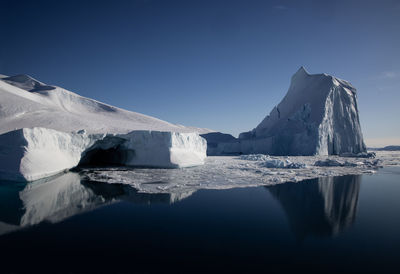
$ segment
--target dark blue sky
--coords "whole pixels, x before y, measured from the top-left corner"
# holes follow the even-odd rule
[[[10,75],[25,73],[47,83],[57,85],[86,96],[120,107],[150,115],[175,123],[209,128],[234,134],[254,128],[284,96],[288,88],[291,75],[303,64],[310,73],[328,73],[350,81],[358,90],[359,106],[364,137],[372,142],[377,138],[400,138],[400,83],[400,1],[231,1],[179,1],[159,0],[117,1],[19,1],[1,1],[0,73]]]

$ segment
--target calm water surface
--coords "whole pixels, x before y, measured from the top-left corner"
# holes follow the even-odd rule
[[[49,181],[30,184],[0,183],[0,273],[39,272],[60,273],[131,273],[168,272],[181,273],[204,272],[279,273],[283,272],[348,273],[400,273],[400,168],[384,168],[374,175],[348,176],[309,180],[298,183],[287,183],[275,186],[224,190],[203,190],[178,196],[171,194],[147,194],[139,193],[128,186],[82,181],[77,173],[68,173]]]

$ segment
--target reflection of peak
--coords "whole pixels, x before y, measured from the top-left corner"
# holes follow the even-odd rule
[[[353,176],[349,176],[320,178],[318,182],[319,190],[324,199],[324,207],[325,215],[332,227],[334,235],[335,234],[352,225],[355,221],[358,201],[358,195],[360,187],[361,176]]]
[[[297,237],[302,239],[309,235],[322,236],[330,236],[338,233],[353,224],[356,215],[361,176],[357,175],[350,175],[348,176],[323,178],[308,180],[298,183],[289,183],[268,187],[269,191],[281,204],[286,213],[293,230]]]

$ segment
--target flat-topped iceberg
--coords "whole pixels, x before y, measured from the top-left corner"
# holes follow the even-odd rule
[[[207,142],[196,133],[185,133],[150,131],[133,131],[127,134],[87,134],[83,131],[75,133],[67,133],[45,128],[23,128],[0,135],[0,179],[23,181],[33,181],[56,174],[75,167],[80,163],[85,164],[114,164],[131,166],[173,168],[194,166],[203,164],[206,157]]]

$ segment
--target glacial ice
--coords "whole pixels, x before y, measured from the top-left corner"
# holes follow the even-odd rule
[[[77,166],[81,162],[85,164],[90,164],[94,161],[104,160],[103,164],[114,164],[132,166],[174,168],[194,166],[203,164],[206,157],[206,141],[196,133],[182,133],[150,131],[133,131],[127,134],[88,134],[84,132],[76,133],[67,133],[45,128],[24,128],[0,135],[0,179],[23,181],[33,181],[59,173]],[[111,154],[106,153],[112,150]]]
[[[248,155],[244,155],[240,156],[240,159],[244,160],[257,161],[261,161],[260,165],[269,168],[286,168],[293,169],[302,168],[306,168],[306,164],[302,163],[297,163],[293,162],[288,159],[280,159],[277,157],[272,157],[268,155],[262,154],[250,154]]]
[[[203,164],[206,156],[206,141],[197,134],[210,132],[211,130],[172,124],[152,117],[111,106],[92,99],[83,97],[62,88],[45,84],[26,75],[8,76],[0,77],[0,179],[34,181],[70,169],[80,164],[113,164],[134,166],[170,168],[188,167]]]
[[[0,191],[0,206],[9,205],[8,198],[14,201],[6,212],[13,212],[0,220],[0,235],[11,232],[43,222],[57,223],[71,216],[89,211],[104,205],[120,201],[144,204],[159,203],[173,203],[186,198],[201,189],[224,189],[255,186],[267,186],[273,196],[281,202],[283,208],[288,214],[289,220],[292,225],[304,227],[309,224],[291,219],[291,215],[297,211],[296,206],[292,207],[290,201],[301,199],[304,206],[318,206],[324,210],[318,211],[328,223],[337,224],[332,227],[332,233],[346,226],[349,221],[351,222],[354,211],[351,206],[358,199],[351,199],[352,190],[359,188],[356,177],[354,182],[345,184],[348,191],[343,191],[343,184],[336,182],[344,179],[332,176],[352,174],[366,174],[373,173],[378,166],[372,166],[377,159],[353,158],[344,158],[336,156],[314,156],[272,157],[281,161],[288,160],[297,163],[304,163],[306,167],[298,169],[267,168],[262,162],[272,156],[261,155],[248,155],[240,157],[231,156],[208,157],[204,165],[186,169],[155,169],[120,167],[81,167],[79,172],[68,172],[48,178],[25,184],[19,184],[3,182],[2,187],[8,191]],[[377,151],[377,157],[381,166],[397,166],[393,169],[389,168],[381,172],[397,172],[400,165],[400,152],[385,152]],[[335,160],[338,164],[347,161],[353,165],[339,166],[314,166],[315,161]],[[301,184],[281,184],[290,181],[295,182],[318,177],[318,182]],[[313,222],[314,214],[305,210],[309,220]],[[350,204],[351,211],[347,212],[342,210]],[[288,188],[285,196],[278,190]],[[304,188],[314,190],[309,192],[297,191]]]
[[[196,133],[183,133],[171,132],[149,131],[133,131],[127,134],[107,135],[85,151],[82,160],[83,163],[90,164],[93,158],[95,161],[104,160],[103,164],[113,164],[131,166],[149,167],[170,168],[190,167],[203,164],[206,157],[206,151],[207,145],[205,140]],[[110,149],[114,150],[109,154],[105,153]]]
[[[122,109],[88,98],[84,97],[60,87],[47,85],[38,81],[27,75],[19,75],[10,77],[0,78],[0,134],[22,128],[43,127],[69,133],[84,129],[91,134],[95,133],[102,134],[106,133],[125,134],[134,130],[147,130],[160,131],[183,132],[188,133],[192,132],[203,133],[211,132],[211,130],[172,124],[153,117]]]
[[[236,138],[229,134],[225,134],[220,132],[211,132],[209,133],[201,134],[201,135],[207,142],[207,155],[211,156],[224,155],[234,155],[239,154],[240,150],[239,146],[238,145],[237,138]]]
[[[302,66],[292,77],[288,92],[282,100],[256,128],[248,132],[241,133],[237,141],[228,143],[223,141],[217,144],[215,150],[217,155],[236,154],[255,154],[260,153],[274,155],[337,155],[347,153],[355,155],[366,151],[360,126],[356,94],[356,89],[348,82],[326,74],[309,75]]]
[[[82,153],[95,141],[92,138],[79,134],[59,132],[55,130],[43,128],[24,128],[0,135],[0,178],[6,180],[15,180],[19,181],[24,180],[31,181],[50,176],[68,169],[72,168],[78,164]]]
[[[102,182],[112,184],[127,184],[142,193],[173,193],[178,194],[192,192],[202,189],[225,189],[241,187],[249,187],[265,185],[273,185],[286,182],[297,182],[308,179],[336,176],[375,173],[379,167],[400,166],[400,152],[389,153],[379,152],[376,159],[352,158],[343,158],[335,155],[329,156],[274,156],[274,158],[283,162],[287,160],[302,165],[298,168],[267,167],[263,162],[270,156],[260,155],[251,155],[246,159],[247,155],[237,156],[208,156],[203,165],[187,169],[157,169],[151,170],[139,168],[134,169],[117,167],[113,168],[82,168],[79,173],[89,181]],[[338,166],[319,166],[314,163],[318,161],[334,161],[341,164]]]

